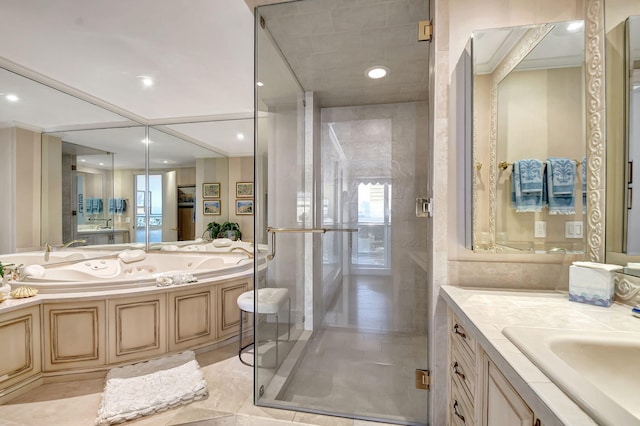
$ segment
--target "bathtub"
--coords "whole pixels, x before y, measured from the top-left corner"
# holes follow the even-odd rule
[[[45,255],[44,250],[37,252],[29,252],[0,255],[0,262],[4,265],[8,264],[28,266],[29,265],[46,265],[72,261],[76,261],[109,253],[109,251],[93,252],[92,253],[74,250],[67,250],[53,251],[49,253],[48,260],[45,260]]]
[[[166,284],[166,278],[186,277],[193,278],[193,282],[249,273],[253,273],[253,260],[242,252],[218,253],[206,253],[145,252],[141,250],[125,250],[101,255],[90,252],[75,251],[67,256],[56,258],[57,263],[29,263],[30,267],[24,267],[20,281],[12,284],[23,285],[35,288],[41,293],[87,292],[136,288]],[[29,258],[13,257],[26,265],[23,261]],[[182,283],[179,279],[174,279],[173,284]],[[44,254],[39,253],[41,260]]]

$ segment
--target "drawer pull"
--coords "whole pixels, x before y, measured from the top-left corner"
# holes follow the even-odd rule
[[[458,369],[459,365],[457,361],[456,361],[453,366],[454,373],[460,377],[461,377],[462,380],[465,380],[466,378],[465,374],[459,371]]]
[[[467,423],[465,421],[465,417],[461,414],[458,411],[458,401],[456,400],[454,400],[453,409],[455,415],[459,418],[460,418],[463,423]]]
[[[460,335],[461,337],[466,339],[466,334],[462,331],[458,330],[463,328],[458,325],[460,324],[455,324],[454,329],[454,333]]]

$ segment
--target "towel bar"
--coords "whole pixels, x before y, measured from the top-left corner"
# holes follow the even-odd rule
[[[509,163],[505,161],[501,161],[498,165],[498,168],[502,170],[506,170],[509,167],[513,165],[513,163]],[[580,166],[582,163],[582,161],[574,160],[576,164],[576,167]],[[546,162],[542,162],[545,164],[546,164]]]

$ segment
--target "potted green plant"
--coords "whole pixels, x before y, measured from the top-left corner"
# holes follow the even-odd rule
[[[217,236],[219,238],[228,238],[232,240],[240,240],[242,235],[240,228],[238,223],[230,222],[224,222],[220,227]]]
[[[206,233],[207,231],[211,239],[213,239],[217,238],[221,225],[218,223],[214,221],[207,224]]]

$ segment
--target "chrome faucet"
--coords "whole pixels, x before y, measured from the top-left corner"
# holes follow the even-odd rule
[[[59,245],[52,245],[47,242],[44,243],[44,258],[45,262],[48,262],[50,257],[50,253],[52,252],[54,248],[67,248],[72,245],[78,243],[86,243],[86,240],[82,239],[78,239]]]
[[[63,248],[67,248],[72,245],[78,243],[86,243],[86,240],[84,239],[77,239],[66,243],[61,246]]]
[[[49,261],[50,254],[52,250],[52,246],[49,243],[45,242],[44,245],[45,252],[44,253],[44,261],[47,262]]]
[[[236,246],[231,249],[231,251],[239,250],[242,251],[247,254],[248,258],[252,259],[253,257],[254,259],[254,253],[251,252],[242,247]]]

